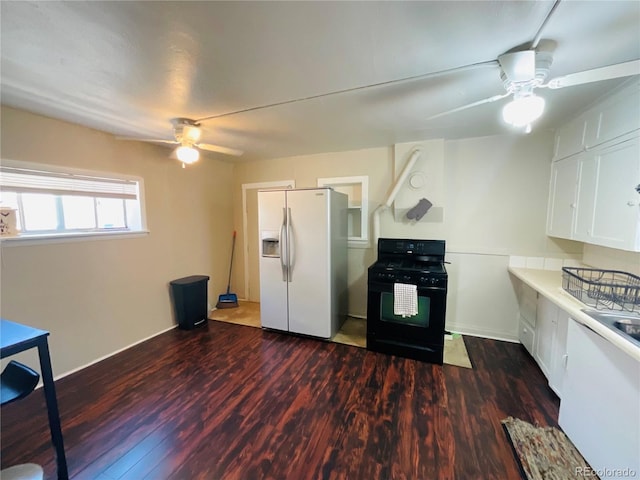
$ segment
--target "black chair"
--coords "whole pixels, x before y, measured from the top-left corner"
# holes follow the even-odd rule
[[[25,397],[31,393],[35,389],[40,377],[38,373],[25,365],[13,360],[7,364],[4,370],[0,375],[0,404],[4,405]]]

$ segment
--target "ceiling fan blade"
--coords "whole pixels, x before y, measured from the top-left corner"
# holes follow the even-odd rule
[[[531,50],[522,51],[504,54],[498,57],[498,61],[506,77],[512,82],[526,82],[535,78],[535,70],[536,66],[535,51]]]
[[[199,143],[194,145],[201,149],[233,156],[239,156],[243,155],[243,151],[226,147],[215,145],[203,143]]]
[[[443,112],[437,114],[429,117],[425,120],[430,120],[461,111],[477,106],[488,103],[491,103],[502,99],[510,95],[510,93],[504,93],[506,94],[497,95],[487,98],[468,104]]]
[[[131,141],[136,141],[152,143],[177,144],[180,143],[175,140],[157,139],[147,138],[125,137],[116,136],[115,138],[118,140]]]
[[[594,69],[578,72],[555,78],[549,81],[546,86],[552,89],[557,89],[577,85],[594,82],[636,75],[640,75],[640,59]]]

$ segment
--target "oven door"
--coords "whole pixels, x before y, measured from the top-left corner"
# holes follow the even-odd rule
[[[418,314],[414,316],[404,317],[394,314],[394,291],[392,283],[383,284],[371,282],[368,286],[367,334],[373,341],[392,342],[398,342],[408,344],[444,346],[444,328],[446,308],[446,288],[438,287],[418,287]]]

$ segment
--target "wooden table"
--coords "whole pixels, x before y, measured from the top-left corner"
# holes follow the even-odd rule
[[[4,358],[32,348],[37,348],[38,352],[42,378],[52,442],[56,452],[58,480],[68,480],[68,471],[59,415],[59,412],[53,377],[47,338],[50,332],[5,320],[0,320],[0,358]]]

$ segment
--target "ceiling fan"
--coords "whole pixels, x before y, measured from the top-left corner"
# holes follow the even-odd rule
[[[161,143],[178,145],[171,156],[174,156],[182,162],[183,169],[186,164],[192,164],[198,160],[200,153],[198,149],[220,153],[235,156],[241,156],[243,151],[222,146],[199,142],[203,132],[198,122],[194,120],[186,118],[175,118],[171,120],[173,126],[174,140],[145,138],[123,137],[116,137],[121,140],[130,140],[157,143]]]
[[[555,0],[531,42],[500,55],[497,59],[451,68],[446,70],[422,74],[365,85],[299,98],[222,113],[203,118],[197,121],[205,121],[248,112],[367,89],[387,86],[420,79],[433,78],[482,67],[498,65],[505,92],[430,116],[427,121],[487,103],[496,102],[512,95],[514,99],[503,107],[503,117],[505,122],[517,127],[524,128],[527,133],[531,130],[531,124],[542,115],[545,105],[545,100],[534,93],[537,88],[557,89],[606,80],[636,75],[640,75],[640,59],[625,62],[578,72],[554,78],[547,81],[553,59],[552,51],[556,43],[551,40],[542,40],[542,32],[561,3],[561,0]]]
[[[487,103],[496,102],[512,95],[513,99],[505,105],[502,112],[505,122],[516,127],[524,128],[527,133],[531,131],[531,124],[542,115],[545,105],[545,100],[536,94],[535,90],[539,88],[557,89],[606,80],[625,77],[640,74],[640,60],[635,60],[560,76],[547,81],[553,59],[552,52],[531,48],[526,50],[510,52],[498,56],[497,61],[501,69],[500,76],[506,93],[496,95],[430,116],[427,121]]]

